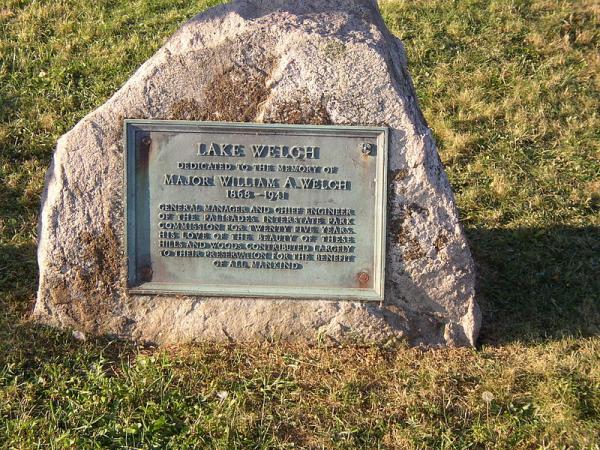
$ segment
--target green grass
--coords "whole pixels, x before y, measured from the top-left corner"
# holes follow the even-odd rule
[[[28,318],[36,290],[35,229],[44,175],[57,138],[104,101],[146,60],[183,21],[218,1],[148,0],[0,1],[0,448],[172,447],[235,448],[305,447],[325,448],[600,448],[600,417],[600,6],[594,0],[566,1],[533,0],[385,1],[381,6],[388,27],[404,41],[422,109],[437,138],[477,265],[484,322],[479,350],[423,350],[403,348],[296,347],[292,345],[228,346],[203,345],[156,349],[98,338],[82,343],[64,333],[30,324]]]

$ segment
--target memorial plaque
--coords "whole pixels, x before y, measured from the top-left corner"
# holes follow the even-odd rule
[[[225,296],[382,300],[384,289],[387,129],[371,127],[311,126],[128,120],[125,124],[127,248],[129,290],[138,294],[174,293]]]

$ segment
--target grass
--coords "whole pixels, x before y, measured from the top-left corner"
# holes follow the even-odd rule
[[[436,138],[453,187],[478,268],[484,322],[479,350],[424,350],[404,348],[299,347],[274,343],[255,346],[202,345],[156,349],[102,339],[75,341],[69,334],[32,325],[27,319],[35,294],[37,271],[35,259],[36,223],[43,180],[56,140],[88,112],[103,103],[184,20],[218,1],[149,0],[45,1],[0,0],[0,446],[8,448],[183,447],[224,448],[600,448],[600,422],[600,7],[594,0],[566,1],[533,0],[383,1],[380,6],[388,27],[405,42],[420,103]]]

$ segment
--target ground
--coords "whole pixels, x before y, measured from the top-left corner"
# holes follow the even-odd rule
[[[483,328],[478,349],[413,350],[402,346],[358,348],[332,346],[325,341],[310,348],[277,343],[230,346],[201,345],[156,349],[106,339],[76,340],[71,334],[33,325],[28,319],[37,285],[36,226],[43,180],[56,140],[88,112],[103,103],[182,22],[217,1],[151,0],[44,1],[0,0],[0,407],[0,447],[31,448],[39,445],[60,448],[120,447],[283,448],[599,448],[600,432],[600,7],[596,0],[564,1],[537,0],[381,1],[381,9],[388,26],[406,45],[410,68],[424,114],[436,136],[477,265]]]

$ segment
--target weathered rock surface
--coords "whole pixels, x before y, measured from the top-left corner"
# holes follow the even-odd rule
[[[40,284],[34,317],[40,321],[93,334],[106,334],[161,343],[199,340],[320,339],[370,341],[405,340],[414,345],[475,345],[481,317],[475,299],[475,280],[473,262],[458,218],[452,194],[431,134],[419,110],[408,72],[403,45],[387,31],[373,0],[334,0],[294,1],[272,0],[268,1],[237,1],[211,9],[187,22],[109,101],[88,115],[60,139],[47,177],[40,222],[39,249]],[[386,125],[390,127],[387,274],[385,301],[380,305],[351,302],[155,296],[129,296],[126,291],[123,239],[123,122],[124,118],[138,118],[360,125]]]

